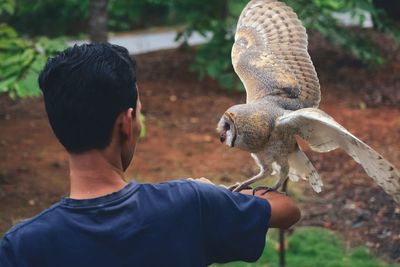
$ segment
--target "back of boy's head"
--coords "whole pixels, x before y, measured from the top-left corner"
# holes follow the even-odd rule
[[[105,43],[87,44],[71,47],[53,57],[49,58],[39,77],[39,84],[44,96],[45,105],[51,127],[59,140],[69,153],[79,153],[94,149],[103,149],[110,144],[113,128],[118,115],[129,108],[136,110],[137,93],[136,82],[136,62],[130,58],[127,50],[122,47]]]

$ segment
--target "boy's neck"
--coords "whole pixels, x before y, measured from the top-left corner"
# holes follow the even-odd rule
[[[113,157],[108,157],[106,153],[94,150],[80,154],[69,154],[70,180],[70,197],[74,199],[84,199],[100,197],[118,191],[128,184],[124,179],[122,165],[120,160],[113,160]]]

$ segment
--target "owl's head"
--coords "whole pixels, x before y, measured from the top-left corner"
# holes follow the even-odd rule
[[[270,123],[271,121],[267,113],[265,113],[256,105],[248,104],[234,105],[226,111],[220,120],[217,127],[217,131],[220,135],[220,141],[230,147],[234,147],[254,153],[261,151],[269,139],[271,126]]]
[[[236,128],[233,117],[232,116],[233,114],[228,113],[230,112],[225,112],[225,113],[221,118],[217,126],[217,131],[220,135],[220,139],[221,143],[225,143],[227,145],[231,147],[235,147],[236,137]]]

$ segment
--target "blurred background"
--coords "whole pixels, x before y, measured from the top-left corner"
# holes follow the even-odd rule
[[[219,142],[215,127],[222,113],[232,105],[245,102],[244,88],[232,69],[230,55],[236,22],[248,0],[36,0],[0,0],[0,237],[13,225],[36,214],[68,194],[68,164],[66,154],[49,127],[37,81],[38,75],[49,56],[73,44],[94,41],[107,41],[127,47],[138,63],[138,84],[141,96],[145,126],[133,164],[128,170],[126,178],[145,183],[155,183],[179,178],[204,176],[219,184],[228,185],[251,176],[257,172],[257,168],[248,154],[237,150],[230,150]],[[285,0],[296,12],[306,27],[309,35],[309,51],[320,79],[322,94],[321,107],[351,132],[377,150],[396,166],[400,168],[400,1],[390,0]],[[324,191],[318,195],[312,191],[307,182],[289,183],[289,192],[301,205],[303,218],[290,233],[287,243],[287,266],[307,267],[318,266],[400,266],[400,207],[367,177],[362,168],[341,151],[319,154],[306,150],[324,181]],[[276,232],[270,231],[265,252],[256,264],[233,263],[223,266],[278,266],[278,245]]]

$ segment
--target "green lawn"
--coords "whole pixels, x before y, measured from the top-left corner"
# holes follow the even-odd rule
[[[372,256],[366,247],[360,247],[347,251],[344,247],[343,242],[337,234],[322,228],[304,228],[296,230],[289,238],[289,248],[287,251],[287,267],[400,267],[400,265],[391,265],[383,262],[382,260]],[[278,267],[278,251],[274,250],[277,238],[277,231],[270,231],[268,235],[266,247],[262,256],[256,263],[251,263],[236,262],[228,264],[216,264],[212,267]]]

